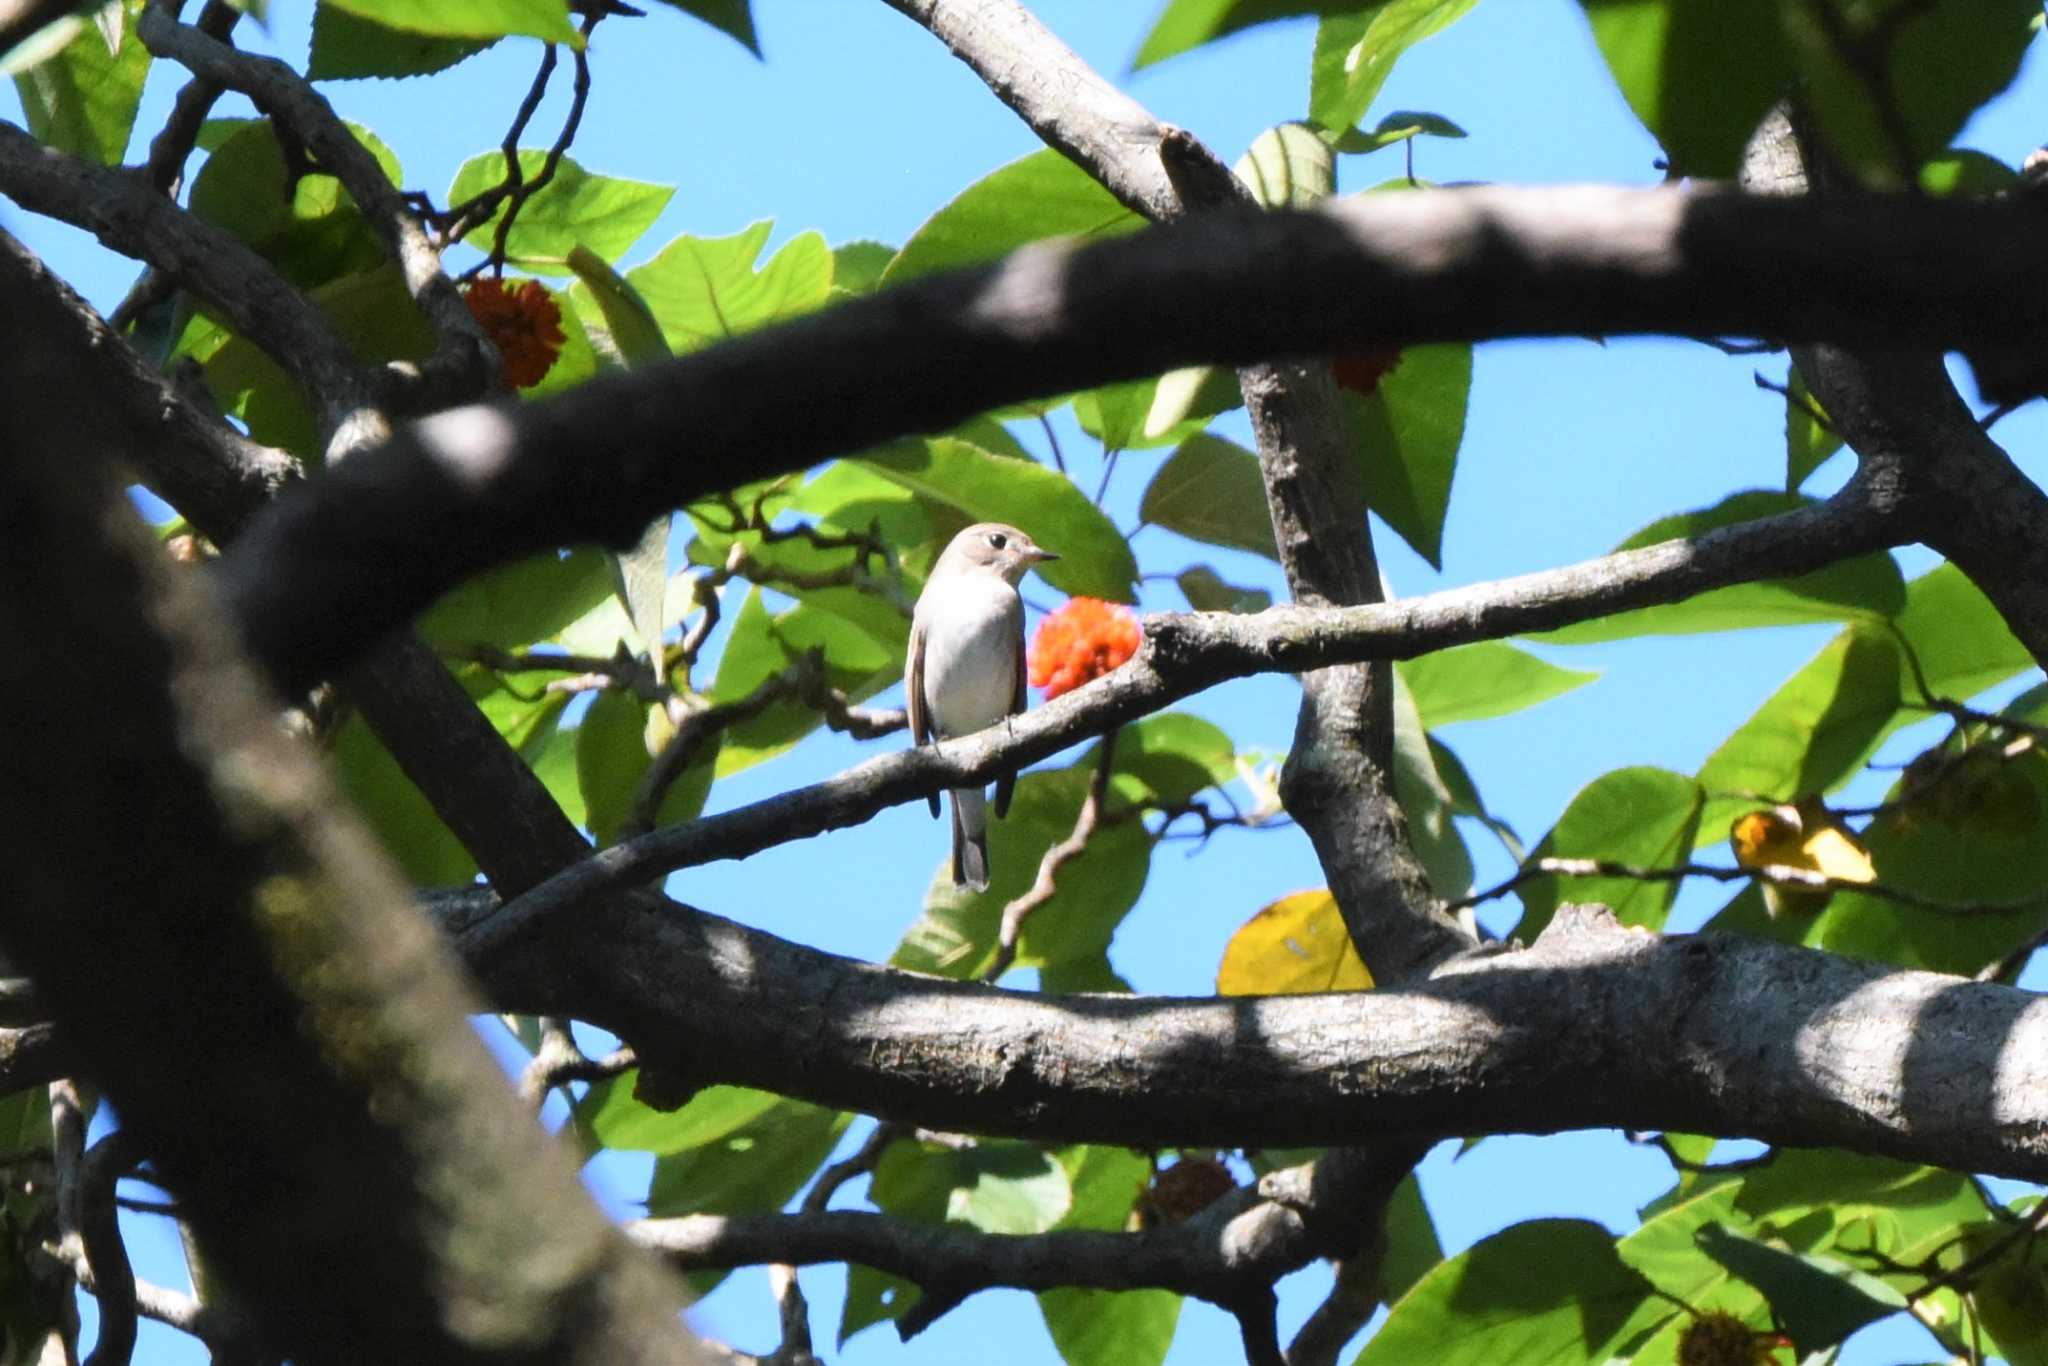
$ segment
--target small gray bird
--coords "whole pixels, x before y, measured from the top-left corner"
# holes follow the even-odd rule
[[[907,710],[915,744],[975,733],[1025,708],[1025,654],[1022,604],[1016,585],[1034,565],[1060,557],[1037,546],[1025,533],[1002,523],[980,523],[960,531],[939,558],[915,607],[906,667]],[[985,796],[980,788],[952,790],[954,885],[982,892],[988,885]],[[1015,780],[1013,772],[997,777],[994,810],[999,818],[1006,814]],[[936,793],[929,798],[934,817],[940,811]]]

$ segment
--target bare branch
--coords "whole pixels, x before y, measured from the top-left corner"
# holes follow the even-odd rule
[[[989,983],[998,980],[1014,961],[1025,919],[1057,893],[1057,874],[1066,863],[1082,854],[1100,822],[1113,762],[1116,731],[1110,730],[1103,735],[1096,768],[1072,830],[1066,838],[1050,846],[1043,855],[1033,885],[1003,907],[995,955],[978,979]]]
[[[292,682],[316,677],[471,573],[547,547],[590,540],[628,545],[660,510],[910,430],[940,430],[997,404],[1180,366],[1460,337],[1723,330],[1961,346],[2048,333],[2048,300],[2009,284],[2033,268],[2041,246],[2040,217],[2024,205],[1951,200],[1750,197],[1712,189],[1478,188],[1357,196],[1309,213],[1217,214],[1093,245],[1041,244],[991,268],[909,283],[660,364],[598,379],[518,410],[464,409],[419,424],[273,513],[223,560],[225,587],[265,665]],[[825,406],[784,403],[792,376],[828,376],[846,400]],[[1938,274],[1921,268],[1931,254],[1954,264]]]
[[[471,932],[473,951],[485,955],[601,892],[627,888],[692,864],[748,855],[776,844],[860,823],[886,806],[991,778],[997,771],[1025,765],[1231,677],[1265,671],[1298,671],[1363,660],[1407,658],[1456,645],[1556,627],[1629,608],[1674,601],[1723,584],[1797,574],[1885,544],[1889,517],[1854,480],[1834,500],[1765,519],[1557,569],[1390,603],[1347,608],[1277,607],[1259,614],[1154,614],[1145,619],[1145,642],[1134,660],[1096,682],[979,735],[868,760],[831,780],[621,843],[569,867]]]

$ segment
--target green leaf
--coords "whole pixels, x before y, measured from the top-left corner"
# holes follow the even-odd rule
[[[635,790],[650,761],[643,738],[646,719],[644,705],[628,693],[607,689],[596,695],[575,731],[578,779],[585,806],[588,826],[601,847],[615,842],[620,827],[630,815]]]
[[[1917,679],[1922,679],[1935,697],[1963,701],[2031,667],[2035,661],[2009,629],[2000,613],[1954,564],[1944,563],[1905,587],[1905,603],[1894,622],[1919,669],[1916,676],[1910,669],[1901,685],[1902,695],[1915,702],[1922,700]]]
[[[617,260],[649,229],[674,195],[674,187],[589,173],[571,157],[563,156],[548,184],[525,200],[505,242],[509,256],[531,272],[543,275],[564,275],[572,272],[568,257],[579,245],[604,261]],[[470,158],[459,168],[447,193],[448,204],[459,204],[505,180],[508,162],[500,150]],[[533,183],[543,168],[548,153],[540,149],[519,149],[519,163],[525,183]],[[502,205],[491,218],[471,232],[469,241],[490,244],[507,209]]]
[[[314,80],[409,77],[443,71],[492,45],[496,39],[452,38],[394,28],[359,16],[326,0],[315,6],[307,76]]]
[[[1348,7],[1337,0],[1170,0],[1142,42],[1133,62],[1134,70],[1167,59],[1255,25]]]
[[[267,120],[237,124],[209,155],[192,182],[188,205],[197,216],[233,233],[279,267],[295,285],[314,286],[349,277],[372,276],[388,263],[379,235],[364,221],[357,206],[335,177],[315,172],[292,179],[271,125]],[[402,169],[391,150],[369,130],[350,124],[350,132],[374,156],[392,184],[402,183]],[[408,309],[417,312],[406,295]]]
[[[1257,457],[1228,439],[1199,432],[1183,441],[1154,475],[1141,499],[1140,514],[1142,520],[1198,541],[1278,558]]]
[[[134,17],[125,5],[118,7],[121,40],[111,48],[106,35],[95,25],[82,25],[56,55],[17,73],[14,80],[30,134],[50,146],[105,165],[118,165],[124,157],[151,62],[151,56],[134,32]]]
[[[900,653],[877,643],[868,633],[838,614],[804,603],[771,616],[762,601],[760,588],[750,588],[720,659],[711,697],[717,702],[737,702],[753,696],[763,683],[786,670],[811,650],[821,651],[825,665],[825,681],[854,701],[863,700],[899,679],[904,665]],[[784,753],[824,722],[819,710],[793,697],[773,703],[757,715],[725,730],[715,772],[720,778]]]
[[[959,509],[974,521],[1003,521],[1023,529],[1037,543],[1063,557],[1039,568],[1040,577],[1065,593],[1131,602],[1137,566],[1127,543],[1114,524],[1066,476],[1038,464],[998,456],[960,439],[940,437],[903,439],[863,453],[860,464],[924,496]]]
[[[883,1213],[918,1223],[965,1223],[988,1232],[1022,1234],[1042,1232],[1058,1224],[1071,1207],[1071,1194],[1066,1170],[1049,1155],[1030,1145],[1006,1140],[983,1140],[970,1148],[954,1150],[931,1144],[900,1141],[889,1146],[877,1164],[868,1197]],[[866,1267],[849,1267],[848,1290],[839,1333],[840,1344],[866,1326],[896,1318],[916,1300],[916,1288],[908,1282]]]
[[[1761,1297],[1742,1285],[1731,1287],[1729,1271],[1702,1255],[1695,1238],[1701,1228],[1714,1223],[1744,1222],[1734,1206],[1740,1187],[1734,1183],[1718,1183],[1706,1191],[1677,1201],[1645,1218],[1637,1229],[1618,1241],[1615,1248],[1620,1259],[1671,1298],[1647,1301],[1632,1327],[1650,1329],[1668,1321],[1686,1325],[1692,1320],[1679,1306],[1679,1301],[1702,1311],[1718,1310],[1746,1318],[1761,1306]]]
[[[1880,553],[1843,561],[1797,578],[1736,585],[1703,593],[1677,603],[1634,610],[1532,636],[1534,640],[1560,644],[1587,644],[1654,634],[1688,634],[1823,621],[1854,621],[1892,615],[1905,604],[1904,583],[1891,556]],[[1625,550],[1680,538],[1792,510],[1813,500],[1770,490],[1754,490],[1734,494],[1713,507],[1660,519],[1627,538],[1616,549]]]
[[[1362,4],[1318,6],[1324,16],[1317,30],[1311,68],[1310,114],[1315,122],[1334,133],[1349,130],[1363,117],[1389,76],[1396,62],[1409,48],[1454,23],[1472,9],[1477,0],[1383,0]]]
[[[794,237],[757,270],[754,265],[773,227],[764,220],[729,238],[678,237],[651,260],[625,274],[656,317],[672,351],[681,354],[820,307],[828,299],[834,261],[821,235],[809,231]]]
[[[2048,898],[2048,763],[2037,752],[2004,762],[1991,755],[1958,766],[1927,798],[1887,812],[1867,826],[1862,837],[1883,883],[1943,902],[2031,900],[2027,908],[1998,914],[1940,915],[1857,893],[1839,892],[1806,930],[1805,942],[1832,952],[1966,976],[2031,939],[2042,926]]]
[[[1143,429],[1156,392],[1156,380],[1144,379],[1108,385],[1076,396],[1073,409],[1079,425],[1098,440],[1108,453],[1144,444],[1158,444],[1144,440]]]
[[[1841,1341],[1860,1327],[1908,1307],[1907,1297],[1885,1283],[1832,1257],[1788,1252],[1714,1223],[1701,1228],[1696,1238],[1704,1253],[1761,1290],[1769,1301],[1778,1321],[1803,1356]]]
[[[793,1100],[780,1100],[742,1124],[694,1146],[657,1157],[646,1200],[649,1217],[668,1217],[696,1213],[739,1214],[779,1210],[802,1188],[832,1152],[852,1116]],[[686,1278],[696,1294],[704,1294],[727,1273],[698,1272]],[[700,1094],[684,1110],[707,1098]]]
[[[1789,374],[1786,407],[1786,493],[1796,493],[1814,471],[1843,446],[1842,438],[1821,419],[1826,415],[1807,386],[1802,375],[1795,366]]]
[[[758,58],[761,54],[751,14],[750,0],[663,0],[669,5],[700,20],[731,37]]]
[[[418,632],[428,644],[452,654],[478,646],[512,649],[551,640],[612,593],[606,555],[595,550],[581,549],[563,554],[546,552],[478,576],[442,598],[417,621]]]
[[[1416,702],[1404,679],[1396,674],[1394,706],[1395,793],[1407,817],[1415,850],[1437,894],[1449,900],[1462,896],[1472,887],[1473,869],[1468,850],[1455,823],[1455,802],[1436,768]]]
[[[1445,1259],[1442,1248],[1416,1178],[1411,1172],[1397,1187],[1387,1207],[1385,1222],[1387,1248],[1381,1270],[1381,1291],[1389,1303],[1398,1300]]]
[[[1996,158],[1974,149],[1956,149],[1930,159],[1920,167],[1918,186],[1923,193],[1941,196],[1986,196],[2007,192],[2019,182],[2019,175],[2014,169]]]
[[[445,886],[469,883],[479,871],[473,858],[358,715],[351,715],[340,727],[330,743],[330,761],[338,786],[413,886]]]
[[[1673,174],[1731,179],[1738,169],[1744,145],[1774,101],[1782,96],[1792,70],[1780,24],[1780,0],[1717,0],[1709,5],[1686,0],[1582,0],[1600,51],[1631,109],[1664,149]]]
[[[666,1154],[701,1146],[736,1133],[780,1105],[780,1099],[771,1093],[740,1087],[719,1085],[703,1088],[678,1110],[662,1113],[634,1098],[638,1069],[596,1082],[575,1108],[574,1125],[595,1147]]]
[[[1213,723],[1188,713],[1166,712],[1123,727],[1117,733],[1111,789],[1122,801],[1167,804],[1187,801],[1208,787],[1227,785],[1236,775],[1234,745],[1227,733]],[[1091,773],[1099,763],[1100,743],[1089,748],[1077,767]]]
[[[1431,757],[1439,777],[1450,796],[1453,814],[1479,820],[1498,838],[1511,858],[1519,864],[1526,856],[1526,850],[1514,829],[1487,809],[1468,771],[1459,756],[1433,734],[1429,739]]]
[[[1037,1298],[1048,1329],[1067,1366],[1159,1366],[1171,1345],[1183,1297],[1165,1290],[1114,1292],[1094,1289],[1064,1288],[1040,1293]],[[1135,1203],[1150,1179],[1151,1163],[1132,1150],[1102,1146],[1084,1146],[1061,1150],[1056,1156],[1067,1175],[1072,1194],[1070,1209],[1055,1227],[1118,1232],[1124,1230]]]
[[[1234,173],[1251,191],[1258,203],[1267,208],[1311,208],[1335,192],[1335,164],[1332,149],[1307,122],[1289,122],[1272,127],[1259,135],[1234,167]]]
[[[1207,419],[1243,405],[1242,393],[1235,372],[1221,366],[1195,366],[1171,371],[1157,378],[1152,404],[1141,433],[1145,443],[1171,438],[1177,430],[1188,424],[1202,425]],[[1193,432],[1182,432],[1182,439]]]
[[[932,824],[930,853],[938,867],[921,916],[910,928],[890,959],[891,965],[958,979],[970,978],[986,964],[995,946],[1003,906],[1033,885],[1044,851],[1070,834],[1093,775],[1085,766],[1021,775],[1007,819],[990,822],[991,884],[987,891],[975,894],[953,886],[944,821]],[[1149,870],[1151,838],[1136,821],[1100,826],[1081,853],[1064,865],[1054,895],[1025,921],[1015,966],[1044,969],[1101,961],[1117,927],[1138,899]]]
[[[1399,363],[1369,396],[1346,392],[1342,395],[1364,477],[1369,506],[1433,567],[1441,568],[1441,539],[1458,452],[1462,442],[1471,378],[1471,348],[1463,343],[1410,347],[1403,351]]]
[[[1354,129],[1346,130],[1332,138],[1333,151],[1345,154],[1367,153],[1421,136],[1434,136],[1460,140],[1469,136],[1463,128],[1443,116],[1423,111],[1396,111],[1385,116],[1372,130]]]
[[[571,23],[566,0],[437,0],[425,6],[407,0],[322,0],[327,4],[388,28],[447,37],[492,39],[509,35],[525,35],[581,47],[581,40]]]
[[[1599,673],[1564,669],[1505,642],[1490,641],[1441,651],[1398,663],[1396,667],[1413,694],[1424,726],[1431,731],[1456,722],[1498,717],[1547,701],[1595,680]]]
[[[1810,5],[1784,6],[1782,19],[1805,96],[1816,113],[1825,138],[1838,155],[1871,182],[1897,187],[1914,180],[1919,164],[1944,150],[1980,106],[2008,86],[2017,72],[2042,10],[2034,0],[1866,0],[1841,8],[1843,34],[1834,34]],[[1909,7],[1887,42],[1875,36]],[[1843,42],[1862,51],[1845,52]]]
[[[1145,221],[1118,201],[1092,177],[1058,151],[1046,148],[1002,167],[967,188],[919,228],[885,272],[883,281],[891,284],[937,272],[984,263],[1043,238],[1061,235],[1100,237],[1136,231]]]
[[[1681,862],[1693,849],[1705,794],[1692,778],[1654,767],[1629,767],[1603,774],[1576,794],[1556,826],[1537,846],[1531,857],[1601,858],[1641,867],[1665,867]],[[1539,935],[1561,901],[1606,903],[1623,924],[1660,929],[1677,891],[1676,883],[1600,877],[1543,877],[1524,884],[1518,891],[1526,909],[1516,933],[1526,944]]]
[[[1240,613],[1260,612],[1273,604],[1272,594],[1264,589],[1243,588],[1227,583],[1208,565],[1198,565],[1183,571],[1175,578],[1191,609],[1198,611],[1226,611]]]
[[[878,241],[861,240],[844,244],[833,249],[832,289],[834,294],[857,296],[871,293],[880,283],[883,275],[898,250]]]
[[[1567,1219],[1543,1219],[1513,1225],[1432,1269],[1393,1305],[1384,1323],[1355,1360],[1355,1366],[1403,1366],[1426,1361],[1435,1366],[1490,1366],[1503,1362],[1598,1361],[1653,1288],[1617,1256],[1611,1236],[1596,1223]]]
[[[1830,791],[1855,775],[1879,743],[1899,709],[1899,652],[1888,632],[1866,625],[1841,632],[1783,685],[1708,758],[1697,777],[1708,795],[1699,830],[1703,844],[1726,839],[1730,822],[1758,805],[1757,798],[1734,795],[1748,792],[1782,802]]]

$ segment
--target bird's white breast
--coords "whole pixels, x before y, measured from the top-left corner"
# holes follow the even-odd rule
[[[943,736],[965,735],[984,728],[1008,713],[1015,697],[1017,662],[1022,625],[1022,605],[1015,589],[993,574],[973,574],[929,585],[918,602],[918,616],[925,628],[924,692],[935,732]]]

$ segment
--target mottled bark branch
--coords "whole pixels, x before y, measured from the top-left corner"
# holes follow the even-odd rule
[[[292,683],[320,677],[469,574],[547,547],[592,540],[627,546],[659,510],[912,430],[940,430],[994,405],[1200,362],[1255,363],[1271,356],[1455,338],[1653,331],[1966,345],[2048,333],[2048,299],[2010,284],[2033,268],[2045,239],[2040,217],[2022,205],[1870,198],[1789,200],[1702,189],[1475,188],[1355,197],[1311,213],[1208,214],[1113,242],[1040,244],[990,268],[903,285],[650,368],[598,379],[548,400],[511,409],[461,409],[414,426],[272,511],[223,565],[230,599],[262,663]],[[832,376],[832,404],[789,404],[786,393]]]
[[[694,1081],[744,1084],[914,1125],[970,1132],[1148,1147],[1333,1145],[1393,1134],[1422,1136],[1599,1128],[1666,1129],[1854,1150],[2033,1180],[2048,1178],[2048,1075],[2031,1063],[2048,1045],[2048,1003],[2032,993],[1758,941],[1716,936],[1655,938],[1568,910],[1532,950],[1453,962],[1420,986],[1355,994],[1261,998],[1047,997],[926,977],[846,960],[651,898],[612,898],[558,923],[518,951],[468,959],[500,1009],[578,1017],[617,1031],[642,1051],[689,1058]]]

